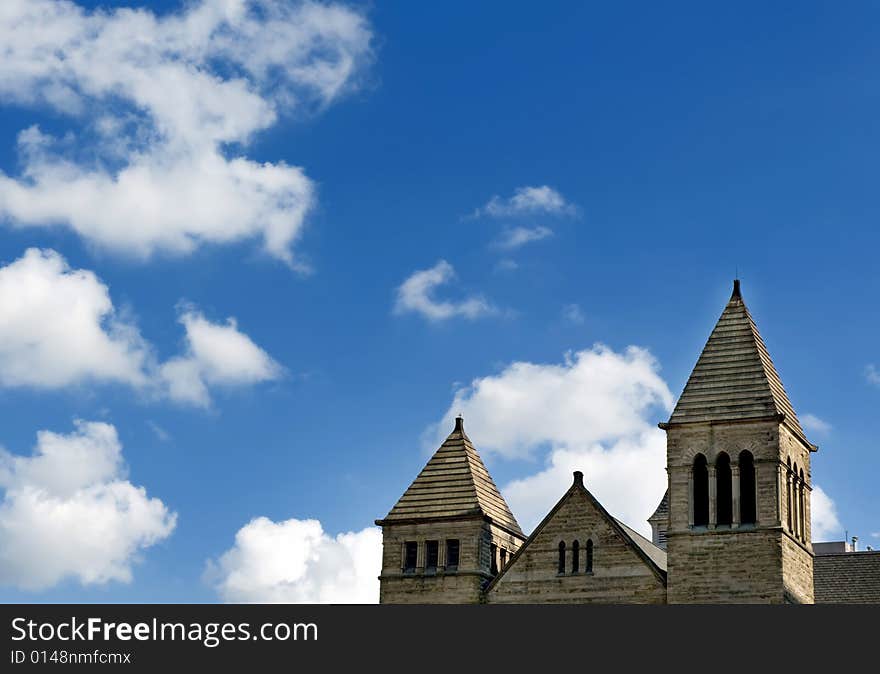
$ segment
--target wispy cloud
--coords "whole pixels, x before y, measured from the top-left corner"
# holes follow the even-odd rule
[[[525,186],[516,188],[512,196],[505,198],[498,195],[493,196],[486,204],[473,212],[472,217],[480,217],[485,216],[497,218],[543,214],[560,216],[567,215],[571,216],[577,214],[577,207],[566,200],[560,192],[548,185],[541,186]]]
[[[147,425],[159,440],[164,443],[169,441],[171,437],[169,433],[155,422],[151,420],[147,420]]]
[[[577,325],[582,325],[585,321],[585,316],[580,306],[575,303],[564,305],[562,312],[563,319],[570,323]]]
[[[519,264],[514,260],[510,258],[503,258],[496,263],[493,269],[497,272],[511,272],[516,270],[519,268]]]
[[[504,230],[499,238],[494,241],[493,246],[499,249],[507,251],[515,250],[527,244],[545,239],[553,236],[553,231],[549,228],[544,226],[528,227],[518,226]]]
[[[806,413],[799,419],[806,430],[822,434],[829,433],[832,429],[832,425],[824,420],[812,414]]]
[[[438,300],[434,295],[436,289],[441,286],[447,284],[455,278],[455,271],[451,264],[442,259],[431,268],[414,272],[398,287],[394,311],[399,314],[406,313],[416,313],[432,321],[441,321],[457,317],[472,319],[495,313],[497,310],[485,299],[479,296],[472,296],[458,301]]]
[[[865,376],[868,382],[872,384],[880,386],[880,370],[873,364],[868,364],[865,369]]]

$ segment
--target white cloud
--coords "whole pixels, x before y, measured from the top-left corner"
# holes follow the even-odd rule
[[[467,298],[456,302],[445,300],[437,300],[434,296],[434,292],[437,287],[448,283],[455,278],[454,267],[444,260],[440,260],[435,266],[425,270],[416,271],[402,283],[397,290],[395,313],[417,313],[432,321],[440,321],[460,316],[471,320],[497,311],[485,298],[477,296]]]
[[[843,528],[839,520],[834,501],[818,486],[814,484],[811,494],[811,539],[817,542],[842,539]]]
[[[428,432],[438,445],[457,413],[463,413],[468,433],[482,453],[510,458],[544,457],[544,467],[538,473],[510,483],[502,489],[521,525],[530,531],[571,484],[573,470],[583,470],[587,486],[611,513],[641,531],[649,531],[646,521],[662,496],[666,485],[665,468],[665,434],[655,426],[658,418],[670,410],[674,398],[659,373],[656,361],[645,349],[630,347],[620,353],[598,344],[591,349],[569,354],[561,364],[512,363],[498,374],[479,378],[456,392],[444,419]]]
[[[539,241],[551,237],[554,232],[546,226],[526,227],[518,226],[506,230],[502,233],[501,237],[494,242],[494,246],[503,250],[511,250],[519,248],[529,243]]]
[[[282,373],[281,367],[246,335],[239,331],[235,319],[229,318],[225,324],[212,323],[196,310],[190,307],[180,315],[180,322],[185,326],[188,351],[186,355],[169,360],[161,366],[161,377],[167,385],[171,399],[205,406],[211,403],[207,385],[244,385],[277,379]]]
[[[507,199],[497,195],[493,196],[485,205],[474,212],[473,217],[489,216],[494,217],[512,217],[537,214],[562,215],[576,215],[577,207],[566,200],[561,193],[548,185],[541,186],[525,186],[516,188],[513,195]]]
[[[128,482],[116,429],[108,423],[76,421],[76,431],[66,435],[40,430],[32,456],[16,456],[0,448],[0,487],[3,497],[0,507],[0,583],[28,590],[46,589],[70,577],[84,584],[99,584],[113,581],[130,582],[133,566],[141,551],[168,537],[175,527],[176,517],[159,499],[148,497],[145,489]]]
[[[868,364],[865,369],[865,376],[868,382],[872,384],[880,386],[880,370],[873,364]]]
[[[356,532],[343,533],[333,537],[325,533],[319,521],[291,519],[277,523],[263,516],[252,520],[236,533],[234,546],[228,550],[215,562],[209,562],[205,575],[224,601],[252,603],[377,603],[379,596],[379,574],[381,570],[382,545],[381,530],[372,527]]]
[[[808,413],[799,418],[805,429],[820,434],[824,434],[830,432],[832,428],[831,424],[813,414]]]
[[[302,114],[326,107],[358,83],[359,75],[371,59],[371,29],[361,12],[339,4],[266,0],[204,0],[187,3],[184,10],[158,15],[146,9],[86,10],[66,0],[4,0],[0,9],[0,99],[7,104],[52,109],[73,119],[79,127],[62,138],[52,138],[33,126],[18,135],[23,171],[18,177],[0,173],[0,216],[16,226],[66,226],[100,247],[144,257],[159,251],[185,255],[199,246],[259,238],[268,254],[295,265],[291,248],[315,202],[315,186],[301,168],[283,163],[255,162],[241,154],[253,135],[274,125],[281,114]]]
[[[576,325],[582,325],[585,321],[585,316],[580,306],[574,303],[563,306],[562,315],[566,321]]]
[[[0,385],[56,388],[88,380],[120,382],[138,387],[148,384],[146,369],[150,356],[149,349],[135,327],[121,319],[115,311],[107,287],[89,270],[72,270],[58,253],[50,250],[29,249],[21,258],[0,269]]]
[[[163,363],[157,361],[153,348],[141,335],[133,321],[124,319],[115,311],[108,288],[92,271],[72,269],[56,251],[29,249],[21,258],[0,269],[0,386],[56,389],[93,381],[124,384],[148,394],[201,405],[209,404],[208,386],[247,385],[278,378],[282,369],[246,335],[239,331],[233,318],[222,324],[211,323],[194,308],[187,308],[179,317],[186,331],[187,349],[185,354]]]

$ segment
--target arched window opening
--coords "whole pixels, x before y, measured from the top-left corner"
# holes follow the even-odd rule
[[[579,573],[580,569],[580,561],[579,557],[580,549],[580,545],[578,540],[575,540],[572,545],[572,561],[571,570],[573,574]]]
[[[498,549],[496,544],[492,543],[490,547],[491,563],[490,572],[494,575],[498,573]]]
[[[790,456],[787,460],[786,487],[787,485],[787,523],[789,532],[793,532],[794,521],[793,514],[793,507],[792,486],[793,476]]]
[[[558,573],[563,574],[565,573],[566,563],[566,546],[564,541],[559,543],[558,550],[559,550],[558,569]]]
[[[693,504],[694,526],[706,526],[709,522],[709,503],[708,470],[706,458],[703,454],[698,454],[695,458],[693,468]]]
[[[740,522],[743,524],[755,524],[757,520],[756,513],[756,482],[755,469],[753,456],[750,451],[744,450],[739,454],[740,490]]]
[[[806,523],[805,490],[805,482],[803,469],[801,469],[799,475],[799,502],[800,524],[800,537],[802,541],[806,541]]]
[[[725,452],[721,452],[716,460],[716,510],[717,524],[722,525],[732,525],[732,474],[729,456]]]
[[[588,539],[586,543],[586,558],[585,571],[588,573],[592,573],[593,569],[594,545],[592,540]]]

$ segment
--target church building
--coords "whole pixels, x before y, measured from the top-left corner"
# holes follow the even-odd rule
[[[383,529],[383,556],[380,584],[380,603],[654,603],[880,603],[880,551],[857,552],[848,546],[812,545],[810,532],[811,456],[818,448],[807,439],[735,280],[730,298],[708,340],[668,421],[658,424],[667,433],[667,491],[651,518],[652,541],[611,515],[590,492],[581,472],[575,472],[571,486],[527,538],[464,430],[462,419],[384,519],[375,521]]]

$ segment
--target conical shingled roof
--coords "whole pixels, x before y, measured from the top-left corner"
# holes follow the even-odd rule
[[[382,522],[387,523],[403,520],[425,519],[481,515],[489,517],[496,524],[524,538],[522,531],[463,428],[463,421],[459,416],[453,431],[431,458],[410,486]]]
[[[669,516],[669,491],[667,489],[653,514],[648,518],[648,522],[658,521],[663,522],[667,521]]]
[[[801,439],[809,445],[764,343],[740,293],[739,281],[735,280],[733,293],[709,338],[670,417],[669,424],[712,421],[732,421],[784,415],[784,422]]]

